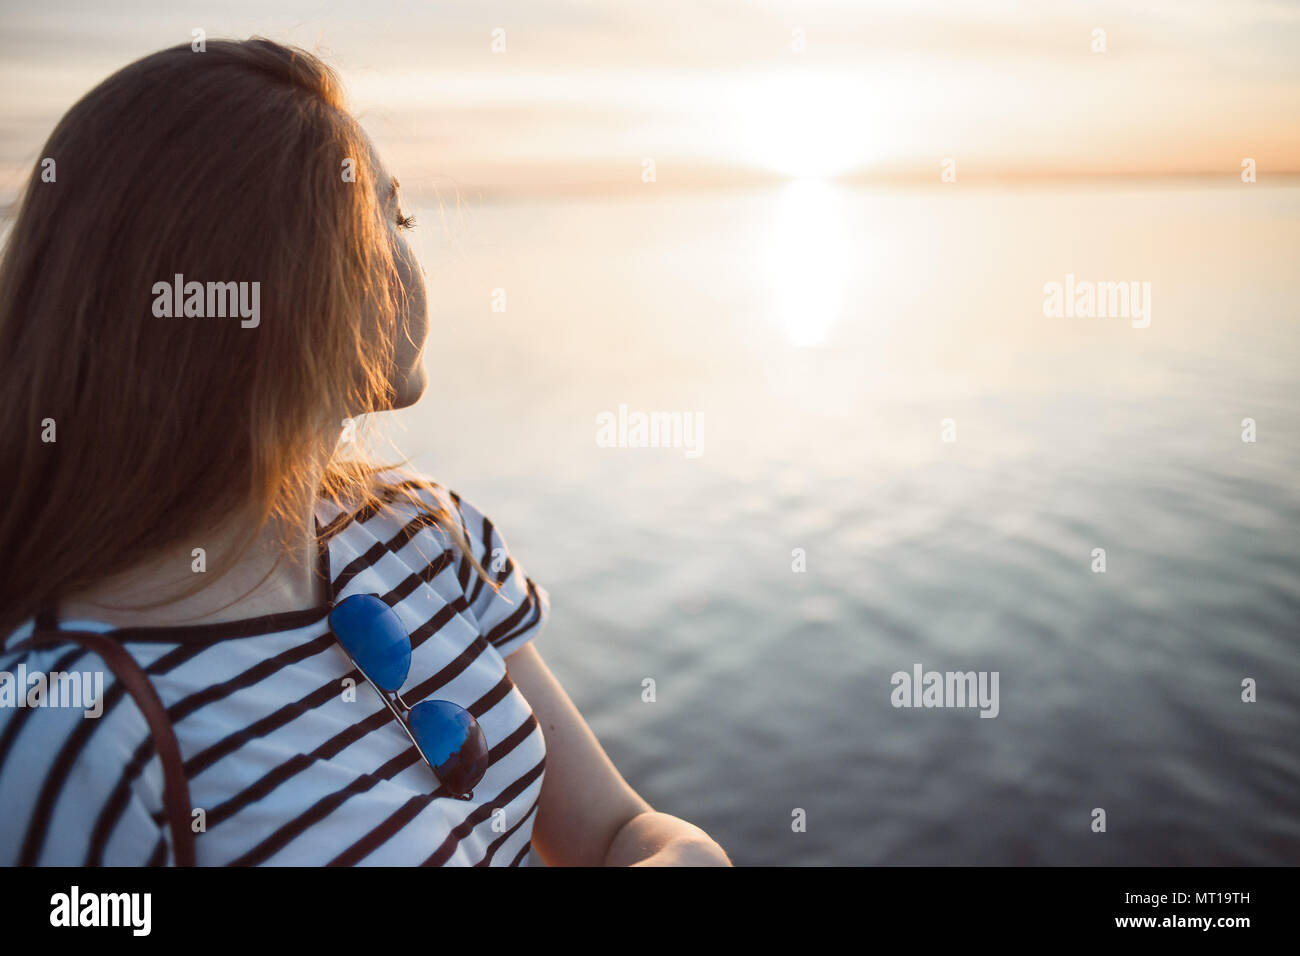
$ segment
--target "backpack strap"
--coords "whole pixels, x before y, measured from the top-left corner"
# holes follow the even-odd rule
[[[179,744],[165,707],[148,677],[123,645],[108,635],[89,631],[64,630],[42,631],[33,634],[33,645],[46,646],[64,641],[72,641],[99,655],[107,664],[123,687],[130,693],[149,725],[164,772],[164,807],[170,825],[173,851],[178,866],[196,866],[195,836],[191,826],[192,805]]]

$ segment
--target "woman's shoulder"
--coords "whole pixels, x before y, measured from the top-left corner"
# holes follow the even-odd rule
[[[341,492],[332,495],[323,489],[317,504],[317,516],[327,525],[331,523],[342,524],[354,521],[365,523],[377,518],[409,518],[424,511],[455,513],[459,499],[457,494],[426,475],[408,466],[386,466],[365,472],[364,480],[351,479]]]
[[[434,546],[418,550],[423,554],[435,554],[457,583],[457,588],[488,641],[506,656],[540,633],[550,614],[550,594],[527,574],[499,528],[486,513],[455,490],[409,467],[392,467],[374,473],[371,492],[384,506],[360,510],[355,518],[367,542],[374,538],[403,549],[415,537]]]
[[[447,544],[452,543],[445,533],[449,527],[457,528],[472,547],[474,555],[485,563],[492,558],[493,549],[498,549],[498,565],[504,549],[504,540],[492,520],[477,506],[458,492],[416,469],[405,466],[391,466],[372,472],[364,500],[354,500],[351,508],[323,499],[318,513],[325,521],[356,523],[371,530],[382,528],[394,532],[402,528],[411,529],[412,522],[423,525]]]

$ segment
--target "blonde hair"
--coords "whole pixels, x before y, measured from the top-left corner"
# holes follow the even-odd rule
[[[58,164],[55,183],[32,172],[0,262],[0,501],[0,636],[44,603],[93,584],[243,515],[259,530],[278,518],[291,528],[321,494],[353,512],[386,507],[398,496],[436,519],[487,577],[446,506],[430,507],[413,487],[376,483],[383,466],[360,456],[340,458],[322,444],[332,422],[392,406],[395,345],[405,301],[366,138],[346,108],[337,75],[303,50],[258,39],[208,42],[205,53],[180,45],[133,62],[88,92],[60,121],[41,152]],[[178,273],[200,279],[260,282],[260,325],[242,329],[239,319],[159,319],[152,314],[152,287]],[[344,160],[352,160],[355,182],[343,177]],[[41,440],[51,421],[57,440]],[[325,456],[324,483],[315,482]]]

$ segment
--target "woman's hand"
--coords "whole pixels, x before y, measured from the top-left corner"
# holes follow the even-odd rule
[[[606,853],[604,862],[606,866],[732,866],[723,849],[701,829],[679,818],[660,812],[649,810],[638,814],[627,821],[617,832]]]
[[[687,839],[672,842],[643,860],[630,864],[632,866],[657,866],[728,867],[733,865],[721,847],[711,840],[703,841]]]
[[[671,815],[654,811],[624,780],[577,709],[530,641],[506,659],[508,676],[526,698],[542,728],[547,747],[545,773],[537,819],[533,832],[533,845],[547,866],[731,866],[726,854],[702,829]]]

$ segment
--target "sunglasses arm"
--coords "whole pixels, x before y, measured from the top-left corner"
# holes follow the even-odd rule
[[[400,726],[436,779],[438,779],[431,760],[423,750],[409,728],[403,714],[397,707],[388,694],[376,685],[354,660],[352,662],[357,671],[378,695],[390,712],[396,723]],[[405,702],[401,700],[400,695],[394,692],[393,696],[405,707]],[[439,787],[443,786],[439,779]],[[460,796],[455,793],[451,796]],[[350,661],[352,655],[348,654]]]

